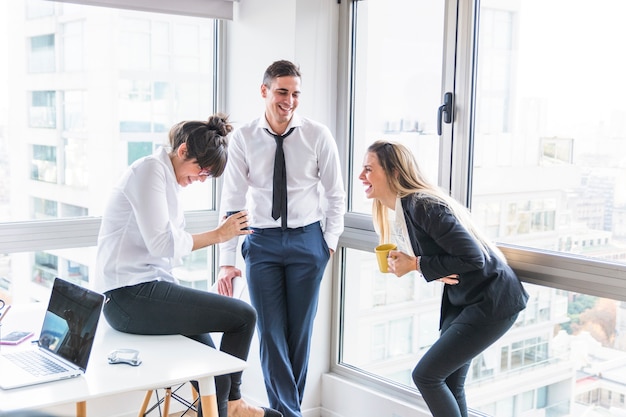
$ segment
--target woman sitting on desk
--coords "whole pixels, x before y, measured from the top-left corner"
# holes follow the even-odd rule
[[[160,148],[152,155],[139,159],[130,166],[114,189],[103,214],[98,240],[96,267],[96,289],[106,295],[104,315],[109,324],[117,330],[128,333],[148,335],[182,334],[214,347],[209,332],[223,332],[220,350],[243,360],[247,359],[256,321],[256,311],[248,304],[239,300],[179,285],[172,272],[182,257],[198,249],[229,240],[235,236],[253,233],[244,229],[247,225],[247,216],[231,217],[223,221],[216,229],[196,234],[186,233],[183,209],[179,195],[180,189],[194,182],[221,176],[227,161],[227,135],[233,129],[226,117],[218,114],[210,117],[207,121],[187,121],[176,124],[169,132],[170,149]],[[227,375],[216,377],[216,391],[220,417],[280,417],[281,413],[268,408],[250,406],[240,398],[241,371]]]

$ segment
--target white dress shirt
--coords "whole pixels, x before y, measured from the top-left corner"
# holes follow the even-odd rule
[[[286,166],[287,184],[287,212],[288,228],[296,228],[320,221],[324,232],[324,238],[329,248],[335,250],[344,227],[345,197],[337,146],[329,129],[322,124],[294,114],[285,132],[292,127],[297,127],[283,142]],[[249,212],[250,226],[256,228],[272,228],[281,227],[281,219],[273,220],[272,215],[273,172],[276,143],[274,138],[263,129],[273,132],[264,115],[259,118],[242,126],[233,133],[229,143],[228,162],[225,170],[220,210],[221,216],[227,211],[245,209]],[[220,245],[220,265],[235,265],[238,237]]]
[[[172,274],[172,269],[180,264],[180,258],[191,253],[193,245],[192,235],[184,230],[185,222],[183,209],[179,200],[179,193],[182,188],[177,182],[172,164],[166,148],[159,148],[154,154],[137,160],[129,167],[113,190],[104,211],[98,239],[95,286],[97,291],[102,292],[117,288],[155,280],[178,281]]]

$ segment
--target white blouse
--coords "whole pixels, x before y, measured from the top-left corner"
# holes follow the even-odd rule
[[[390,216],[390,223],[392,234],[392,238],[397,245],[399,250],[411,256],[415,256],[410,240],[402,206],[401,199],[397,197],[394,216]]]
[[[178,196],[182,187],[177,182],[174,170],[166,148],[159,148],[154,154],[135,161],[127,170],[111,193],[103,214],[97,248],[95,290],[102,292],[117,288],[155,280],[177,281],[172,272],[173,268],[181,264],[181,258],[191,253],[193,245],[193,237],[185,229],[184,211]]]

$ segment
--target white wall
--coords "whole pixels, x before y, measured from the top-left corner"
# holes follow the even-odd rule
[[[264,109],[263,102],[260,96],[260,87],[265,69],[275,60],[286,59],[299,65],[302,73],[302,93],[298,112],[326,124],[334,132],[336,113],[337,19],[339,6],[335,0],[241,0],[236,3],[234,21],[228,23],[227,40],[227,111],[235,123],[245,122],[261,115]]]

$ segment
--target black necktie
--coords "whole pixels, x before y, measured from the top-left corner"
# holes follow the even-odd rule
[[[284,231],[287,227],[287,182],[285,162],[283,147],[283,140],[293,132],[296,127],[292,127],[287,133],[281,136],[274,134],[267,129],[264,130],[276,140],[276,148],[274,166],[272,210],[272,219],[277,220],[280,216],[281,220],[281,227]]]

